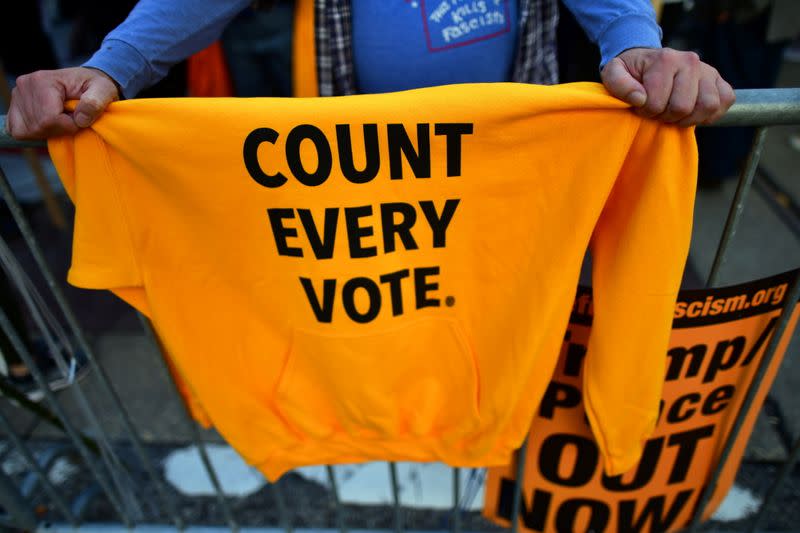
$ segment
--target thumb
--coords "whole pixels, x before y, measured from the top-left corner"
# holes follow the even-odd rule
[[[118,92],[116,87],[113,82],[103,77],[97,77],[90,81],[85,91],[81,94],[80,99],[73,113],[73,119],[77,126],[85,128],[91,125],[103,112],[110,103],[118,99]]]
[[[608,91],[614,96],[630,104],[635,107],[643,107],[647,100],[647,95],[644,86],[632,76],[625,63],[621,58],[616,57],[606,64],[602,71],[601,76],[603,83]]]

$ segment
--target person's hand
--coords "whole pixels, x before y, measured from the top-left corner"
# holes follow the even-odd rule
[[[606,64],[601,73],[603,84],[611,94],[635,107],[638,115],[684,126],[712,123],[720,118],[735,101],[735,95],[731,87],[712,66],[702,62],[697,54],[669,49],[632,48],[623,52]]]
[[[7,129],[14,138],[21,140],[43,139],[63,135],[74,134],[81,128],[88,127],[100,116],[109,103],[119,98],[118,88],[112,79],[102,71],[81,67],[47,71],[38,71],[18,77],[13,91],[7,117]],[[66,112],[64,108],[65,101],[79,98],[79,102],[73,113]]]

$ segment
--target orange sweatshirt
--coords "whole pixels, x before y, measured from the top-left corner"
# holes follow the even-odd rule
[[[657,416],[673,307],[689,244],[697,158],[692,131],[640,119],[595,83],[548,87],[511,84],[477,84],[328,99],[216,99],[139,100],[114,103],[91,129],[49,142],[50,153],[76,207],[71,283],[82,288],[111,289],[151,318],[174,365],[211,422],[245,458],[272,479],[299,465],[376,460],[439,460],[462,466],[506,464],[525,436],[561,349],[584,251],[592,241],[596,317],[584,370],[586,411],[610,475],[634,467]]]

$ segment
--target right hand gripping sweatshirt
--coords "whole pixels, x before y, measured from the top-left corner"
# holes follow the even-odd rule
[[[696,172],[694,131],[640,118],[594,83],[547,87],[516,84],[476,84],[337,98],[132,100],[114,103],[90,129],[49,142],[50,153],[76,208],[70,283],[80,287],[111,290],[150,317],[196,414],[212,425],[250,462],[272,479],[299,465],[377,460],[439,460],[462,466],[505,465],[525,436],[558,359],[585,250],[590,244],[593,258],[594,322],[583,370],[585,406],[610,476],[635,466],[658,414],[672,314],[690,239]]]

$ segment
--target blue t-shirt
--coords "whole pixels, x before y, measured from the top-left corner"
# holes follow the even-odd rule
[[[357,90],[362,93],[377,93],[422,87],[459,83],[507,81],[511,75],[516,48],[518,29],[518,17],[517,0],[359,0],[352,2],[353,58]]]
[[[465,81],[507,81],[516,49],[518,18],[516,0],[353,0],[351,4],[354,35],[353,49],[358,88],[363,92],[374,92]],[[165,76],[170,66],[210,44],[234,16],[250,4],[251,0],[139,0],[128,18],[105,38],[102,46],[85,65],[103,70],[118,83],[124,97],[131,97]],[[650,0],[564,0],[564,4],[571,9],[591,40],[599,45],[602,65],[630,47],[660,47],[660,32]]]

